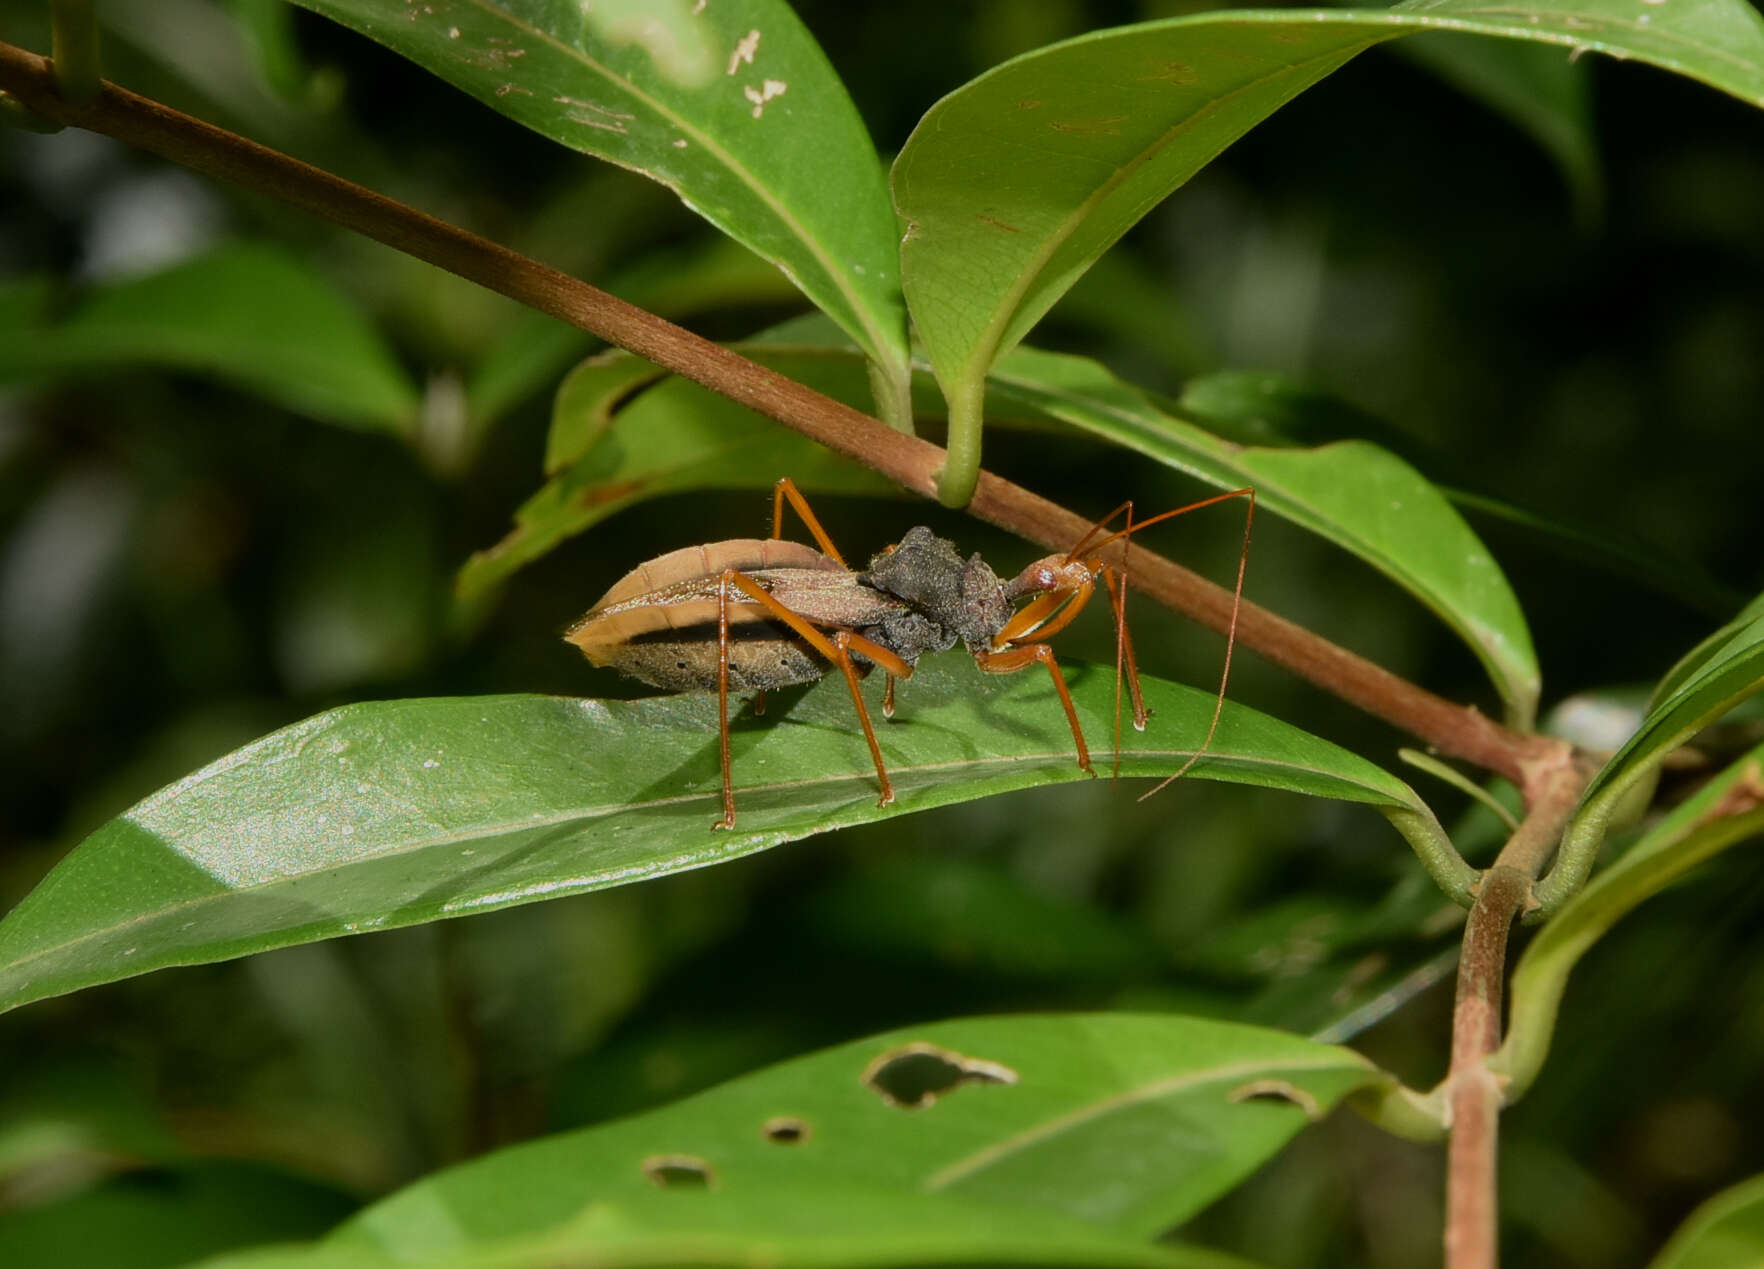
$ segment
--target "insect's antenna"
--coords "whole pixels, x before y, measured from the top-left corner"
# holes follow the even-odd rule
[[[1083,537],[1067,553],[1065,558],[1068,563],[1074,561],[1090,549],[1092,540],[1096,535],[1105,531],[1107,525],[1124,512],[1131,513],[1132,503],[1129,499],[1093,524]],[[1112,536],[1105,540],[1113,540]]]
[[[1113,603],[1116,635],[1116,658],[1115,663],[1113,740],[1114,758],[1111,778],[1118,781],[1121,758],[1121,716],[1123,663],[1126,650],[1125,595],[1128,575],[1131,534],[1134,528],[1133,515],[1133,504],[1130,499],[1125,505],[1125,527],[1123,531],[1128,537],[1124,546],[1119,586],[1109,586]]]
[[[1099,551],[1113,542],[1157,523],[1238,497],[1249,497],[1253,516],[1254,488],[1245,487],[1197,501],[1136,522],[1129,520],[1128,526],[1089,545],[1090,536],[1102,528],[1101,523],[1068,555],[1068,559],[1074,558],[1084,550]],[[1131,507],[1130,503],[1118,509],[1108,519]]]
[[[1244,533],[1237,571],[1220,684],[1209,726],[1201,744],[1175,772],[1138,799],[1143,801],[1159,792],[1189,771],[1210,748],[1222,715],[1234,649],[1255,506],[1255,492],[1252,487],[1215,497],[1154,519],[1159,519],[1237,496],[1246,496],[1248,500]],[[1139,527],[1152,522],[1146,520]]]

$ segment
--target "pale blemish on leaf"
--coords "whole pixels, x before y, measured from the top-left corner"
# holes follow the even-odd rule
[[[568,118],[579,125],[608,131],[623,135],[629,135],[628,123],[635,119],[635,115],[616,111],[592,102],[565,96],[558,96],[553,99],[556,103],[570,108],[566,113]]]
[[[753,106],[752,117],[756,119],[761,117],[766,104],[775,97],[783,95],[787,90],[788,84],[783,81],[767,79],[759,90],[749,85],[743,88],[744,95]]]
[[[730,56],[726,72],[730,76],[734,76],[743,64],[753,64],[761,36],[759,30],[753,29],[740,39]]]

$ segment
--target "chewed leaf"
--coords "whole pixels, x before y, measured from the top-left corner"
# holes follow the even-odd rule
[[[708,866],[827,830],[1040,784],[1080,779],[1070,734],[1046,677],[986,675],[958,656],[928,658],[900,692],[900,711],[879,737],[898,798],[893,808],[878,808],[874,770],[842,682],[822,682],[795,699],[775,698],[763,719],[737,718],[733,733],[738,831],[712,832],[720,800],[715,695],[600,702],[526,696],[394,701],[346,706],[275,733],[162,790],[89,837],[0,924],[0,1009],[164,966],[200,963],[362,930],[407,925]],[[1409,833],[1425,811],[1404,783],[1348,752],[1229,701],[1212,749],[1191,775],[1367,803]],[[1182,763],[1204,735],[1215,704],[1212,694],[1148,679],[1147,701],[1157,714],[1145,734],[1127,730],[1123,775],[1166,775]],[[1111,733],[1114,703],[1113,673],[1074,666],[1070,676],[1083,725],[1098,743]]]
[[[650,1113],[505,1150],[424,1181],[370,1208],[336,1234],[329,1245],[400,1253],[458,1251],[486,1240],[553,1229],[587,1210],[610,1208],[627,1219],[602,1226],[632,1240],[715,1229],[725,1236],[867,1235],[888,1225],[947,1239],[959,1223],[979,1220],[995,1233],[1022,1219],[1020,1231],[1155,1236],[1202,1208],[1347,1095],[1385,1079],[1359,1055],[1276,1031],[1169,1015],[1077,1014],[956,1020],[879,1035],[774,1066]],[[714,1202],[660,1203],[643,1162],[660,1156],[690,1159],[715,1172]],[[922,1096],[909,1100],[880,1093],[877,1073],[911,1065]],[[812,1134],[806,1144],[779,1141],[762,1130],[784,1110]],[[1011,1263],[1047,1263],[1013,1237]]]

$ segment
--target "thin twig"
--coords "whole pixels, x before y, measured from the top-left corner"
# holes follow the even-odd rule
[[[1553,851],[1588,779],[1565,745],[1554,763],[1533,770],[1529,783],[1534,795],[1530,810],[1482,880],[1464,929],[1454,1008],[1451,1062],[1445,1088],[1451,1138],[1448,1150],[1445,1243],[1445,1269],[1494,1269],[1498,1259],[1497,1178],[1498,1115],[1504,1098],[1501,1083],[1486,1061],[1500,1046],[1505,957],[1512,924],[1533,903],[1532,886]]]
[[[791,427],[927,497],[933,497],[945,452],[572,277],[383,196],[111,84],[89,105],[63,100],[46,59],[0,42],[0,86],[45,119],[103,133],[208,175],[274,197],[582,328]],[[1519,781],[1550,750],[1547,742],[1511,731],[1479,712],[1441,698],[1247,601],[1242,604],[1236,638],[1259,654],[1451,755]],[[1077,540],[1089,525],[1080,516],[989,473],[982,473],[970,510],[974,515],[1054,550]],[[1232,593],[1140,547],[1134,554],[1134,585],[1168,607],[1224,635],[1230,625]]]

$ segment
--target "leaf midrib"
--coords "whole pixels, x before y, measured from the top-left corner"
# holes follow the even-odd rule
[[[1371,1073],[1372,1069],[1364,1060],[1350,1061],[1343,1050],[1324,1056],[1258,1059],[1164,1077],[1036,1123],[938,1170],[925,1180],[925,1189],[935,1191],[951,1186],[1028,1147],[1081,1126],[1124,1107],[1212,1084],[1241,1084],[1246,1078],[1262,1075],[1271,1070],[1302,1071],[1359,1069]]]
[[[601,819],[623,812],[648,810],[697,802],[717,805],[721,792],[707,791],[597,808],[579,809],[515,821],[488,823],[385,849],[357,861],[331,862],[305,870],[283,873],[249,885],[229,886],[220,893],[194,896],[42,948],[8,963],[1,972],[9,975],[39,959],[153,921],[242,895],[264,891],[361,862],[375,862],[432,848],[445,848],[521,829],[556,827],[574,822]],[[1063,748],[1024,754],[932,763],[890,764],[890,773],[902,784],[901,776],[952,770],[1071,762],[1072,754]],[[1307,772],[1324,776],[1375,795],[1363,804],[1374,807],[1404,805],[1373,785],[1302,763],[1211,753],[1205,759],[1216,763]],[[748,795],[871,781],[870,773],[854,771],[765,784],[742,784],[737,791]],[[800,828],[779,828],[751,835],[750,840],[763,843],[755,852],[809,835],[816,829],[811,825]],[[635,880],[654,875],[695,852],[676,854],[647,868],[640,865],[614,872]],[[1186,759],[1193,749],[1137,749],[1123,753],[1123,758]],[[214,875],[145,825],[138,825],[210,878]],[[470,902],[449,912],[455,914],[476,910]],[[1098,750],[1093,758],[1113,760],[1113,752]],[[727,839],[732,846],[743,839]]]

